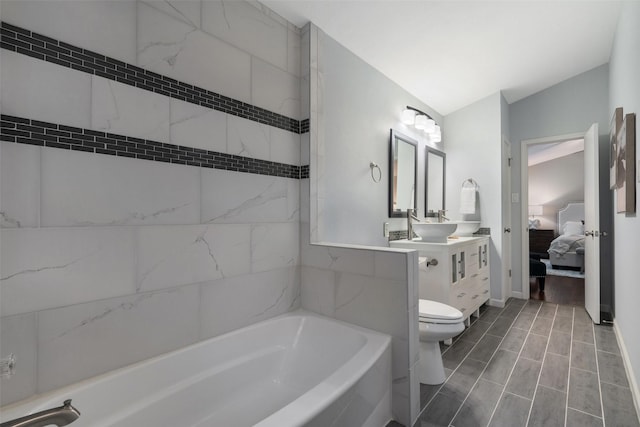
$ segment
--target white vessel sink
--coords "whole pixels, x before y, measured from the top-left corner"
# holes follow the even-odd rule
[[[480,221],[456,221],[457,228],[454,234],[456,236],[472,236],[480,227]]]
[[[451,222],[445,222],[443,223],[412,223],[413,230],[417,235],[421,237],[424,242],[439,243],[447,243],[447,237],[454,233],[459,224]]]

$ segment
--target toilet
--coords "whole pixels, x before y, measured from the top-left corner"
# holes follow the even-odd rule
[[[447,340],[457,335],[463,331],[465,327],[462,313],[454,307],[435,301],[419,299],[419,325],[420,347],[418,368],[420,383],[434,385],[443,383],[446,379],[439,345],[439,341]]]

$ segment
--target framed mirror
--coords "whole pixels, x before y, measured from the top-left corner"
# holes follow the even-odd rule
[[[411,138],[391,129],[390,138],[389,211],[389,217],[406,217],[406,212],[408,208],[417,209],[417,150],[418,142]]]
[[[443,152],[430,147],[426,147],[425,172],[425,218],[430,211],[436,212],[445,209],[445,188],[446,154]]]

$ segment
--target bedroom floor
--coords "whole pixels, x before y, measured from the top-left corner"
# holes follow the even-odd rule
[[[421,406],[424,410],[415,426],[510,426],[623,426],[640,427],[615,334],[610,326],[593,325],[584,308],[532,300],[528,301],[511,299],[505,308],[485,307],[472,325],[456,338],[450,347],[443,346],[443,361],[448,379],[443,385],[433,386],[421,384]],[[400,425],[392,422],[389,426]]]
[[[549,302],[551,303],[571,305],[583,307],[585,299],[584,290],[584,279],[568,277],[556,276],[548,275],[545,280],[545,289],[544,293],[540,293],[537,281],[534,277],[530,281],[530,299]]]

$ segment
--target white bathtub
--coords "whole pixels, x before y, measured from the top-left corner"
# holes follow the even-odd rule
[[[80,418],[71,425],[75,427],[89,427],[120,426],[124,427],[251,426],[339,426],[382,425],[390,419],[391,373],[391,337],[304,311],[296,311],[163,355],[3,408],[0,422],[61,405],[66,398],[81,412]]]

